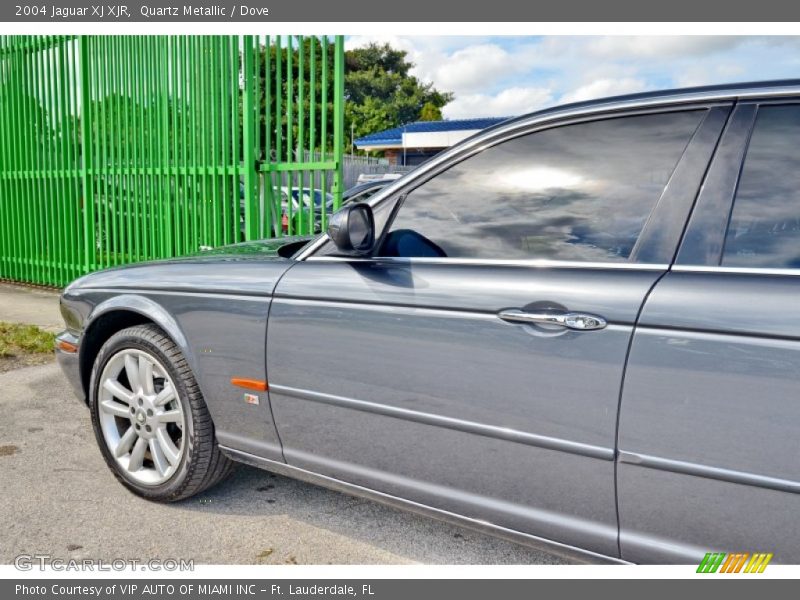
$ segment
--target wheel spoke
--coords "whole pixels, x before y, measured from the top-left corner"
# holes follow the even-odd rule
[[[156,438],[160,447],[170,464],[174,465],[180,459],[180,452],[168,435],[165,427],[159,427],[156,431]]]
[[[119,381],[112,379],[106,379],[103,384],[103,388],[110,393],[116,398],[130,404],[133,400],[133,392],[124,387]]]
[[[100,405],[102,410],[107,413],[122,418],[130,418],[129,407],[113,400],[107,400],[100,403]]]
[[[137,439],[138,435],[134,427],[131,425],[122,437],[114,450],[114,455],[118,458],[123,456],[128,453],[135,440]]]
[[[139,360],[139,378],[144,394],[149,395],[154,395],[153,369],[153,365],[148,358],[143,355],[140,355]]]
[[[159,473],[163,476],[167,471],[170,465],[165,457],[159,442],[156,438],[151,438],[149,441],[149,447],[153,461]]]
[[[165,386],[162,390],[156,397],[154,401],[154,406],[158,407],[163,406],[175,399],[175,394],[173,389],[171,385],[167,382],[165,382]]]
[[[180,410],[174,409],[157,415],[159,422],[164,423],[171,422],[178,423],[182,423],[182,415]]]
[[[129,383],[131,389],[135,392],[139,391],[141,387],[138,362],[132,355],[129,354],[124,356],[125,369]]]
[[[99,385],[96,413],[108,451],[114,456],[119,467],[124,469],[128,478],[147,485],[160,485],[174,475],[184,453],[184,415],[179,392],[159,358],[154,354],[136,347],[129,347],[121,350],[111,357],[104,368]]]
[[[132,472],[137,471],[142,468],[145,452],[148,446],[147,440],[140,437],[136,442],[131,453],[130,460],[128,466],[128,471]]]

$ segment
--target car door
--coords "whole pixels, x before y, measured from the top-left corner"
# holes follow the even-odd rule
[[[740,102],[730,120],[696,206],[674,268],[657,285],[645,305],[632,344],[621,406],[618,479],[622,557],[636,562],[699,562],[706,552],[773,553],[775,562],[800,562],[800,529],[796,516],[800,507],[800,342],[800,228],[800,103]]]
[[[646,294],[668,267],[728,109],[721,107],[694,107],[581,119],[502,132],[451,154],[375,204],[376,222],[385,224],[385,237],[372,257],[357,259],[337,256],[330,242],[287,272],[276,289],[269,318],[267,354],[271,401],[287,464],[469,518],[614,556],[618,554],[614,471],[616,424],[621,381],[632,328]],[[567,327],[541,321],[577,313]]]

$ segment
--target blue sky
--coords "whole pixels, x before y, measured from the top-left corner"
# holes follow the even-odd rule
[[[719,83],[800,77],[800,37],[774,36],[537,36],[523,37],[501,36],[375,36],[351,36],[346,42],[347,47],[361,46],[372,41],[389,43],[408,52],[410,60],[416,64],[413,73],[424,81],[432,82],[441,90],[455,92],[455,100],[443,110],[445,118],[465,118],[487,116],[513,116],[560,103],[649,90]]]

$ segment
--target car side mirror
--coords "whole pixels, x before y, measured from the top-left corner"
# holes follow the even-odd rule
[[[330,216],[327,233],[339,251],[347,255],[361,256],[367,254],[372,250],[375,240],[375,226],[373,213],[371,207],[365,203],[356,203],[346,205],[338,212]]]

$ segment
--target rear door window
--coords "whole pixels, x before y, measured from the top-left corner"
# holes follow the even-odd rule
[[[800,105],[765,106],[759,109],[745,159],[726,235],[722,261],[722,266],[766,268],[800,268]]]

